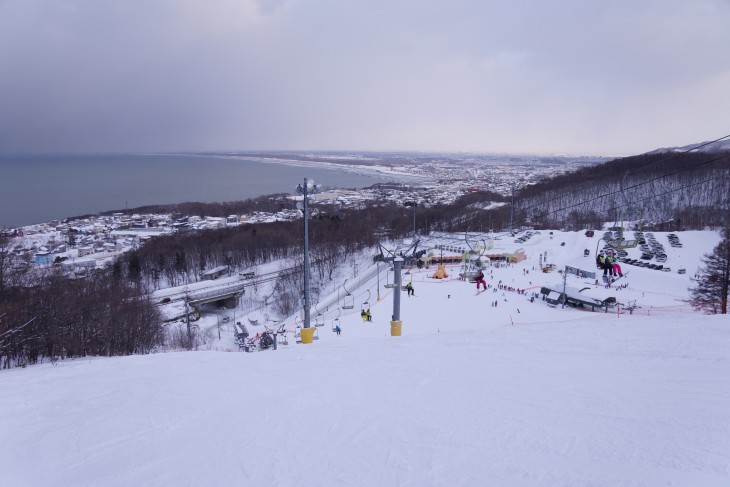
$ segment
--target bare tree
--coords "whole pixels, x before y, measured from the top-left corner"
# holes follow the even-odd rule
[[[690,289],[691,303],[694,308],[710,314],[727,314],[728,297],[730,289],[730,228],[725,228],[723,232],[723,239],[714,249],[712,254],[705,254],[702,261],[704,265],[700,270],[697,277],[693,279],[697,284],[695,288]]]

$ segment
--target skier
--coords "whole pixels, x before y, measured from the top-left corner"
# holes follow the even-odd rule
[[[371,313],[369,308],[366,312],[366,318],[369,323],[370,321],[371,323],[372,319]]]
[[[335,331],[338,336],[341,334],[341,329],[339,325],[338,324],[335,328]]]
[[[608,261],[608,259],[606,255],[605,255],[603,251],[601,251],[599,255],[600,266],[604,271],[603,276],[607,276],[612,274],[612,267]]]
[[[609,251],[608,256],[608,260],[612,268],[611,270],[612,270],[614,276],[618,275],[619,277],[623,277],[623,273],[622,272],[621,267],[616,258],[616,257],[612,251]]]
[[[409,297],[412,295],[414,295],[414,289],[411,282],[410,282],[406,284],[407,296]]]
[[[486,283],[484,279],[484,275],[482,271],[480,270],[478,276],[477,274],[476,279],[477,289],[478,291],[481,283],[483,285],[483,289],[486,290]]]

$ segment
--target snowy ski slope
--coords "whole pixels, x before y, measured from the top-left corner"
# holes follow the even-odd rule
[[[663,486],[730,486],[730,324],[726,316],[696,315],[684,301],[702,253],[709,252],[720,239],[714,232],[681,232],[682,249],[667,247],[668,265],[687,268],[685,276],[631,267],[627,288],[616,291],[597,286],[592,292],[614,294],[620,302],[638,301],[633,315],[555,308],[510,291],[488,291],[475,296],[475,285],[456,280],[434,281],[428,277],[435,269],[411,272],[416,297],[402,296],[403,337],[389,337],[392,291],[381,288],[381,301],[371,300],[372,323],[359,319],[360,302],[349,312],[340,311],[342,336],[333,334],[328,320],[314,345],[287,345],[276,352],[226,353],[219,351],[165,353],[109,359],[78,360],[0,372],[0,438],[0,485],[149,486],[192,485],[311,486]],[[558,274],[538,271],[538,252],[557,266],[581,261],[584,248],[591,248],[590,264],[597,241],[580,233],[542,232],[524,244],[528,260],[512,267],[488,269],[487,281],[535,292],[546,283],[561,282]],[[233,348],[229,335],[216,348]],[[591,285],[569,277],[569,286]]]

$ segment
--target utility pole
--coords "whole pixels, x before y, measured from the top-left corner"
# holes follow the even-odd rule
[[[401,268],[404,259],[401,257],[397,257],[393,260],[394,266],[394,279],[395,285],[393,297],[393,313],[391,323],[391,336],[401,336],[401,329],[402,323],[400,319],[400,301],[402,289]]]
[[[313,181],[309,181],[304,177],[304,185],[299,184],[296,191],[303,196],[303,200],[301,206],[297,205],[299,209],[303,212],[304,228],[304,318],[303,329],[309,329],[311,320],[310,315],[310,309],[311,305],[310,298],[310,284],[309,280],[310,276],[309,265],[308,223],[308,199],[309,195],[319,192],[319,185],[314,185]],[[305,342],[303,334],[302,339],[302,343],[311,343],[311,339]],[[312,333],[308,332],[308,338],[311,338]]]

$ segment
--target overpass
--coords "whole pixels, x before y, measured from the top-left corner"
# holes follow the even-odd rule
[[[219,302],[224,306],[228,308],[235,308],[238,304],[241,295],[245,293],[245,283],[235,283],[227,286],[221,286],[213,288],[205,288],[196,292],[189,292],[185,298],[186,302],[192,307],[197,309],[204,304]]]

